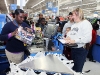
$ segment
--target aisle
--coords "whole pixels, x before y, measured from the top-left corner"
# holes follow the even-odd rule
[[[87,60],[84,66],[83,71],[90,70],[92,70],[86,75],[100,75],[100,63],[99,62],[93,63],[95,62],[91,62]]]

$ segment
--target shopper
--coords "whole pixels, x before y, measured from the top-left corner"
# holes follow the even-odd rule
[[[93,47],[96,41],[97,33],[98,28],[99,30],[99,25],[97,23],[97,18],[94,23],[92,25],[93,28],[92,33],[92,41],[90,43],[89,48],[90,46],[88,55],[89,61],[93,62],[97,62],[93,59],[92,51],[93,53]]]
[[[63,37],[64,37],[66,32],[66,28],[70,26],[71,27],[74,23],[74,21],[72,17],[72,12],[70,12],[68,16],[69,21],[64,25],[62,32]]]
[[[58,24],[59,25],[57,30],[58,32],[62,32],[62,25],[60,21],[60,18],[58,17],[55,18],[56,24]]]
[[[43,18],[43,14],[40,13],[38,16],[39,16],[39,18],[35,26],[38,27],[39,27],[39,23],[40,25],[41,18]]]
[[[73,18],[75,23],[73,26],[72,24],[71,31],[69,31],[67,35],[68,37],[66,41],[66,43],[72,44],[76,43],[78,46],[77,47],[73,47],[71,48],[72,54],[72,58],[74,62],[73,70],[77,72],[82,72],[83,66],[84,66],[84,62],[85,62],[88,51],[89,50],[84,49],[84,47],[86,44],[87,43],[91,42],[92,36],[92,26],[90,22],[84,19],[84,15],[82,9],[78,8],[77,8],[72,12],[73,14]]]
[[[27,27],[27,29],[30,30],[32,29],[28,28],[29,27],[26,23],[23,22],[24,18],[24,11],[21,9],[16,9],[15,12],[15,20],[10,22],[6,23],[3,28],[1,33],[0,40],[5,41],[7,41],[6,46],[5,52],[7,57],[9,61],[10,63],[10,61],[16,63],[17,64],[23,61],[24,56],[24,52],[26,49],[26,47],[25,47],[23,42],[18,40],[15,38],[15,34],[17,33],[17,30],[19,26],[26,27]]]
[[[64,37],[66,38],[67,36],[67,34],[71,29],[70,25],[68,28],[67,26]]]
[[[62,36],[65,37],[66,37],[66,31],[69,32],[67,31],[71,29],[68,27],[71,27],[74,23],[74,21],[72,17],[72,12],[70,12],[68,16],[69,21],[64,25],[62,32]],[[64,46],[63,54],[65,55],[67,59],[71,60],[71,48],[70,48],[66,46]]]

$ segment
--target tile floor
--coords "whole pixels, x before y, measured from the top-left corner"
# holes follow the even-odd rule
[[[85,75],[100,75],[100,62],[96,62],[96,63],[88,61],[88,59],[87,59],[84,65],[83,71],[92,70],[87,74]]]

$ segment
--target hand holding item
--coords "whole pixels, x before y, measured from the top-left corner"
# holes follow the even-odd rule
[[[15,36],[18,31],[18,29],[15,30],[15,31],[11,33],[11,36]]]
[[[74,44],[75,42],[75,40],[71,40],[70,39],[69,44]]]
[[[66,38],[63,39],[65,40],[70,40],[70,37],[66,37]]]
[[[70,41],[71,40],[65,40],[66,42],[67,45]]]
[[[75,40],[70,39],[70,37],[63,39],[67,42],[65,43],[74,44],[75,42]]]
[[[31,28],[25,27],[26,28],[28,32],[33,32]]]

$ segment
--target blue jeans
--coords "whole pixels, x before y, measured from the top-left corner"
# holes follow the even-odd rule
[[[82,47],[80,48],[72,48],[71,52],[72,54],[72,59],[74,62],[73,70],[77,72],[82,72],[83,67],[86,60],[87,54],[88,54],[88,50],[87,50]]]

